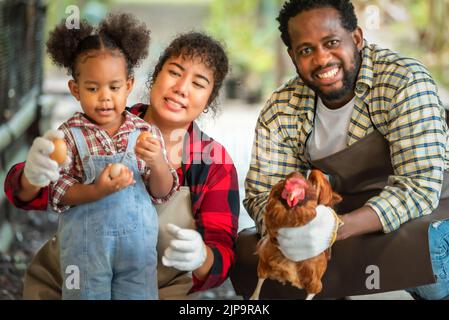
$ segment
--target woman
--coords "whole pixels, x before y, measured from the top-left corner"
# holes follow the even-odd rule
[[[177,172],[181,186],[188,187],[195,226],[194,231],[188,228],[192,225],[187,217],[179,218],[183,222],[168,225],[159,231],[163,238],[158,245],[163,241],[168,248],[163,252],[158,252],[159,258],[167,269],[163,272],[164,266],[158,267],[159,299],[182,299],[194,297],[193,293],[212,288],[223,283],[234,260],[234,249],[238,226],[239,202],[237,173],[230,157],[222,146],[202,133],[194,121],[204,112],[217,109],[214,103],[228,70],[228,61],[222,46],[211,38],[200,33],[188,33],[175,38],[161,56],[150,82],[150,105],[138,104],[128,110],[160,128],[164,139],[170,164]],[[45,148],[56,133],[51,132],[36,139],[31,148],[26,162],[15,165],[10,171],[5,181],[5,192],[11,203],[23,209],[45,210],[48,202],[48,187],[39,188],[35,185],[47,185],[58,177],[57,167],[47,158],[53,147]],[[33,260],[25,276],[24,299],[59,299],[62,281],[58,263],[59,251],[56,237],[44,245]],[[178,208],[176,204],[167,204],[172,207]],[[192,278],[187,275],[191,270]]]

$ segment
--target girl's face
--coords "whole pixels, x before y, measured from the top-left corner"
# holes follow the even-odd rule
[[[126,66],[126,62],[123,56],[118,51],[113,53],[106,51],[98,52],[91,55],[82,57],[77,64],[77,70],[78,74],[77,81],[73,80],[69,80],[69,87],[73,96],[79,101],[84,112],[92,122],[96,123],[101,128],[105,130],[111,135],[115,134],[122,123],[122,114],[125,110],[127,98],[132,89],[134,80],[127,77]]]
[[[214,86],[214,78],[213,71],[207,67],[197,58],[192,59],[181,56],[177,57],[171,57],[165,62],[154,83],[150,92],[151,116],[160,127],[181,128],[187,129],[192,121],[199,117],[206,107],[210,96]]]

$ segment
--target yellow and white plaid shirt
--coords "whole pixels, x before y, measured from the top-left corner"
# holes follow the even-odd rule
[[[355,89],[356,98],[347,136],[347,146],[350,146],[377,129],[387,140],[389,144],[394,175],[389,177],[389,186],[385,187],[379,196],[371,198],[367,203],[379,216],[385,233],[398,229],[404,222],[430,213],[437,207],[442,186],[443,172],[449,165],[448,130],[445,120],[445,111],[438,95],[437,87],[426,68],[414,59],[400,57],[397,53],[365,43],[362,53],[363,58]],[[263,222],[263,214],[270,190],[277,182],[291,172],[296,170],[305,174],[310,168],[305,152],[307,139],[312,130],[315,110],[315,93],[302,82],[300,78],[295,78],[274,92],[266,104],[258,118],[250,168],[245,181],[246,196],[243,202],[250,216],[254,219],[259,232],[266,234]]]

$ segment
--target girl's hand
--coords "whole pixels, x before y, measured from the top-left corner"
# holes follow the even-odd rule
[[[151,169],[149,170],[155,170],[161,167],[166,164],[163,154],[163,149],[160,140],[152,137],[147,137],[146,139],[138,142],[135,147],[135,152],[136,156],[145,161],[146,165]]]
[[[95,188],[98,193],[100,199],[113,193],[121,190],[135,183],[133,176],[133,172],[127,167],[123,166],[121,171],[119,175],[113,178],[110,178],[111,164],[105,167],[105,168],[97,179],[94,183]]]

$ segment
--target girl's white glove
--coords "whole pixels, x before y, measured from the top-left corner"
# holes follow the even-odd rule
[[[277,239],[279,244],[279,248],[285,257],[295,262],[302,261],[316,256],[323,252],[331,246],[335,240],[337,231],[340,224],[340,220],[331,207],[320,205],[316,209],[316,217],[305,225],[299,227],[281,228],[278,231],[278,235]]]
[[[207,254],[206,247],[201,236],[197,231],[189,229],[183,229],[173,224],[167,224],[167,231],[175,238],[170,243],[169,247],[165,251],[162,260],[163,265],[175,268],[182,271],[192,271],[202,266],[206,259]]]
[[[57,162],[49,158],[49,156],[54,150],[54,145],[51,140],[58,138],[58,139],[64,139],[64,133],[60,130],[49,130],[41,137],[35,138],[31,147],[28,153],[23,173],[30,183],[38,187],[43,187],[47,186],[52,182],[57,181],[59,177],[59,167]]]

